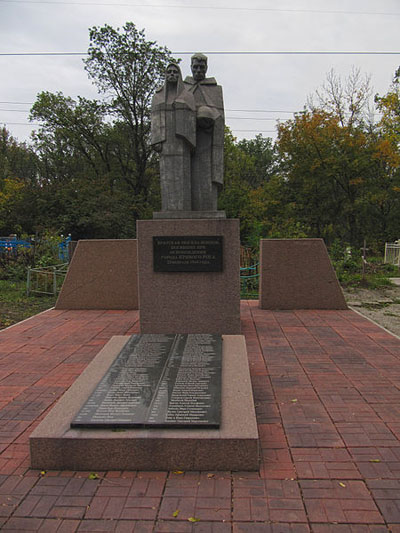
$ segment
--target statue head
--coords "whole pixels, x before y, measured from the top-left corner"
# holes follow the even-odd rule
[[[208,66],[208,60],[205,55],[200,53],[195,53],[191,58],[191,68],[193,77],[196,82],[203,80],[205,78]]]
[[[169,83],[177,84],[180,79],[182,79],[181,71],[180,68],[177,63],[169,63],[167,67],[165,75],[166,82]]]

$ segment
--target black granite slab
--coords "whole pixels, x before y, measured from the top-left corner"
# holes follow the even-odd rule
[[[202,334],[142,334],[131,337],[89,398],[71,423],[71,428],[128,428],[132,427],[153,428],[186,428],[191,427],[218,428],[220,424],[221,400],[222,339],[220,335]]]
[[[221,272],[223,269],[223,236],[153,236],[153,266],[155,272]]]

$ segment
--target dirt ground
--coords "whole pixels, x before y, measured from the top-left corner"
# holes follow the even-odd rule
[[[392,287],[375,290],[363,289],[348,289],[344,290],[345,297],[347,302],[350,307],[367,317],[373,320],[393,333],[400,336],[400,286],[395,285]]]

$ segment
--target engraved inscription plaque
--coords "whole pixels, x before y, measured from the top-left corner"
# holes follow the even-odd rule
[[[153,263],[155,272],[221,272],[223,269],[223,236],[153,236]]]
[[[195,427],[218,428],[220,424],[221,394],[222,339],[220,335],[198,334],[142,334],[131,337],[71,424],[72,428],[84,428],[175,427]]]

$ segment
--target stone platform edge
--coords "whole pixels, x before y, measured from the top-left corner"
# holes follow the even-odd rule
[[[116,431],[111,429],[70,429],[70,423],[127,341],[130,336],[114,336],[99,353],[33,432],[30,437],[31,468],[45,470],[186,470],[235,470],[254,471],[259,469],[259,441],[245,341],[243,335],[223,335],[222,388],[221,392],[222,408],[221,427],[217,429],[129,429]]]

